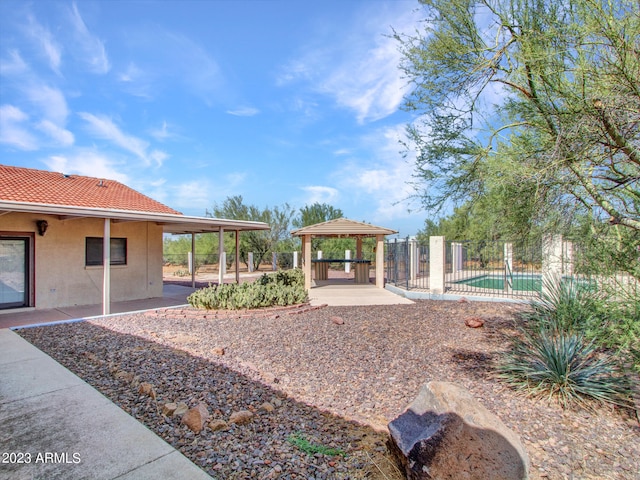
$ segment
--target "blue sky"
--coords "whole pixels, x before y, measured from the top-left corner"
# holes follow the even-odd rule
[[[402,236],[416,233],[423,226],[426,215],[415,202],[402,201],[411,194],[412,157],[402,158],[400,141],[411,115],[399,109],[408,85],[398,69],[399,55],[396,42],[387,36],[391,31],[413,32],[421,16],[416,0],[328,0],[319,2],[290,0],[106,1],[1,1],[0,6],[0,147],[4,164],[116,179],[188,215],[204,216],[206,209],[232,195],[242,195],[246,204],[274,207],[286,203],[297,209],[318,200],[341,209],[347,217],[399,230]]]

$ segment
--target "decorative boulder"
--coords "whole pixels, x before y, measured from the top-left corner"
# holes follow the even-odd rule
[[[206,421],[209,417],[209,412],[206,404],[200,402],[197,406],[190,409],[184,414],[180,422],[185,425],[196,434],[200,433],[204,426]]]
[[[500,419],[481,405],[464,389],[452,383],[444,382],[429,382],[423,386],[419,394],[404,413],[389,423],[390,437],[388,445],[409,480],[463,479],[472,480],[523,480],[528,478],[529,459],[525,449],[519,438],[502,423]]]
[[[250,423],[254,416],[253,412],[246,410],[242,410],[237,412],[232,413],[229,419],[228,423],[233,424],[244,425]]]
[[[478,317],[469,317],[465,319],[465,324],[467,327],[474,328],[479,328],[483,326],[485,322],[482,318]]]

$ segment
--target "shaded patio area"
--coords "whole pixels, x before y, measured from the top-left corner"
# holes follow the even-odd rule
[[[0,312],[0,329],[47,323],[92,317],[102,316],[102,303],[93,305],[87,305],[64,307],[52,309],[25,309]],[[167,283],[163,284],[163,297],[117,302],[112,302],[111,307],[112,314],[116,314],[183,305],[187,304],[187,296],[195,290],[190,287]]]

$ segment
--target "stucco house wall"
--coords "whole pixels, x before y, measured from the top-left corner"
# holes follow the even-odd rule
[[[102,303],[103,266],[85,266],[86,237],[104,237],[104,220],[99,218],[79,218],[59,219],[58,216],[13,212],[0,216],[0,230],[2,234],[33,234],[31,250],[33,254],[32,305],[38,308],[47,308]],[[111,238],[127,238],[127,265],[111,265],[111,301],[120,301],[158,297],[162,297],[162,227],[153,222],[111,222]],[[37,220],[47,220],[48,228],[44,236],[38,234],[36,224]]]

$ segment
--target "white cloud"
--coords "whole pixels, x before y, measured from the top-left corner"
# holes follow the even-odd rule
[[[137,137],[125,133],[114,123],[112,119],[106,116],[100,116],[80,111],[79,116],[88,123],[90,132],[95,136],[109,141],[121,148],[135,155],[142,160],[148,166],[153,162],[160,166],[168,156],[166,153],[158,150],[153,150],[149,155],[147,151],[149,143]]]
[[[120,147],[134,154],[146,162],[147,158],[146,150],[149,145],[147,142],[136,137],[126,134],[109,118],[105,116],[99,116],[84,112],[80,112],[79,116],[85,120],[89,125],[91,133],[100,138],[108,140]]]
[[[117,76],[118,80],[122,82],[126,82],[126,83],[139,81],[140,78],[144,75],[142,70],[138,66],[132,62],[130,62],[125,71],[121,73]]]
[[[97,74],[103,74],[108,73],[111,67],[104,44],[101,40],[92,34],[89,30],[79,11],[76,3],[73,3],[70,13],[70,19],[74,30],[76,54],[88,65],[90,71]]]
[[[93,149],[78,149],[68,155],[61,155],[51,156],[43,161],[50,170],[70,174],[77,174],[87,176],[114,180],[125,184],[129,184],[129,176],[117,169],[117,163],[103,154]]]
[[[140,68],[137,64],[130,62],[126,69],[116,76],[117,80],[121,82],[125,91],[131,95],[146,99],[152,99],[154,96],[153,91],[154,93],[152,74]]]
[[[169,130],[169,126],[167,122],[163,121],[161,127],[152,129],[148,133],[158,141],[163,141],[177,137],[178,135]]]
[[[254,116],[261,112],[257,109],[252,107],[244,106],[231,110],[227,110],[227,113],[236,116]]]
[[[359,52],[351,58],[336,67],[322,82],[319,87],[321,91],[334,97],[338,104],[354,111],[359,122],[372,121],[383,118],[395,112],[401,104],[408,87],[397,67],[400,57],[395,42],[391,39],[380,36],[377,40],[377,45],[365,51]]]
[[[327,186],[306,186],[301,189],[306,192],[306,197],[303,203],[305,204],[324,203],[330,204],[338,200],[339,196],[339,191],[335,188]]]
[[[245,173],[233,172],[219,178],[201,177],[196,180],[180,182],[176,181],[169,182],[164,179],[156,179],[140,189],[149,196],[171,207],[184,212],[189,215],[196,215],[201,216],[217,202],[229,196],[237,194],[246,178]]]
[[[413,173],[413,164],[411,158],[403,158],[400,152],[401,148],[399,141],[404,139],[404,125],[381,128],[361,140],[365,158],[352,158],[340,169],[333,176],[341,190],[348,190],[358,203],[367,202],[373,207],[374,222],[385,221],[409,217],[407,200],[413,193],[412,187],[407,183],[411,180]]]
[[[231,191],[242,184],[246,180],[247,174],[243,172],[232,172],[224,175],[224,182],[228,191]]]
[[[168,196],[167,200],[174,208],[181,209],[196,209],[201,210],[203,214],[213,203],[211,198],[212,186],[208,181],[202,180],[191,181],[169,186],[165,186]]]
[[[163,162],[170,156],[167,153],[159,150],[154,150],[149,154],[149,158],[155,162],[157,166],[162,166]]]
[[[9,50],[7,59],[3,58],[0,62],[0,75],[5,76],[22,75],[26,73],[29,69],[26,63],[21,56],[19,51],[15,50]]]
[[[44,118],[58,125],[65,125],[69,112],[65,97],[61,90],[39,83],[32,83],[24,88],[24,92],[27,98],[42,111]]]
[[[352,153],[352,150],[348,148],[341,148],[334,151],[333,154],[337,156],[343,156],[348,155]]]
[[[57,145],[66,147],[74,144],[75,138],[72,132],[61,127],[48,120],[44,120],[38,124],[37,127],[39,129],[49,136]]]
[[[396,112],[409,88],[398,68],[401,58],[396,41],[388,36],[391,32],[391,24],[398,31],[407,31],[413,28],[418,19],[412,3],[402,2],[394,2],[387,5],[376,2],[360,12],[344,30],[339,33],[332,29],[328,35],[332,36],[320,43],[323,47],[318,47],[314,44],[303,47],[303,53],[283,67],[276,80],[277,86],[289,85],[295,82],[304,82],[309,84],[312,90],[333,98],[338,105],[354,112],[359,123],[378,120]]]
[[[28,120],[28,115],[18,108],[11,105],[0,106],[0,143],[4,143],[23,150],[35,150],[39,147],[37,140],[23,124]]]
[[[128,32],[128,46],[137,60],[129,62],[127,68],[118,75],[118,79],[128,93],[145,98],[156,98],[163,89],[178,88],[202,99],[209,106],[227,99],[228,91],[223,91],[224,79],[218,64],[203,45],[182,34],[172,32],[158,26],[142,26],[135,31]]]
[[[32,14],[28,16],[27,34],[39,45],[48,61],[50,68],[55,72],[60,74],[60,69],[62,53],[62,49],[49,30],[39,23]]]
[[[8,143],[26,150],[35,150],[40,147],[36,130],[45,134],[57,146],[71,146],[74,142],[74,134],[65,128],[69,111],[64,94],[58,89],[43,84],[27,76],[18,87],[28,102],[25,106],[31,113],[30,117],[19,108],[8,106],[2,112],[2,133],[3,143]]]

